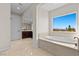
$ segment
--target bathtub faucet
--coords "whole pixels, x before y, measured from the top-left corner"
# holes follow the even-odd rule
[[[75,40],[76,38],[79,39],[78,37],[74,37]]]

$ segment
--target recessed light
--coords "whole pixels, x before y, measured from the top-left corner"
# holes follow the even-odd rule
[[[20,10],[20,7],[17,7],[18,10]]]

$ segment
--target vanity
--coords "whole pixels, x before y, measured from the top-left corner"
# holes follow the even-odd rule
[[[32,30],[23,30],[22,33],[22,39],[27,38],[32,38],[33,37]]]
[[[31,23],[27,23],[23,22],[22,25],[22,39],[27,38],[32,38],[33,36],[32,24]]]

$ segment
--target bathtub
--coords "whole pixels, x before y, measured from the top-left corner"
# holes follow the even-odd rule
[[[78,42],[72,37],[68,37],[56,36],[45,36],[46,39],[59,42],[63,43],[74,44]]]
[[[77,43],[77,39],[76,41],[73,37],[69,36],[64,36],[66,37],[60,36],[43,36],[45,35],[41,36],[43,35],[39,36],[38,44],[39,48],[43,49],[49,52],[53,55],[60,56],[73,56],[77,55],[75,56],[79,55],[79,51],[77,46],[74,44]]]
[[[72,48],[78,49],[78,44],[77,46],[78,40],[73,38],[75,37],[73,36],[60,36],[52,35],[54,36],[45,35],[41,35],[40,34],[39,39],[51,42],[52,43],[53,43],[64,46]]]

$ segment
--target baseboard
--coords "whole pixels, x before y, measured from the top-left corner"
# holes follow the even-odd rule
[[[15,40],[10,40],[12,41],[19,40],[21,39],[13,39]]]
[[[9,46],[7,46],[4,48],[0,48],[0,52],[8,50],[10,48],[10,44]]]

